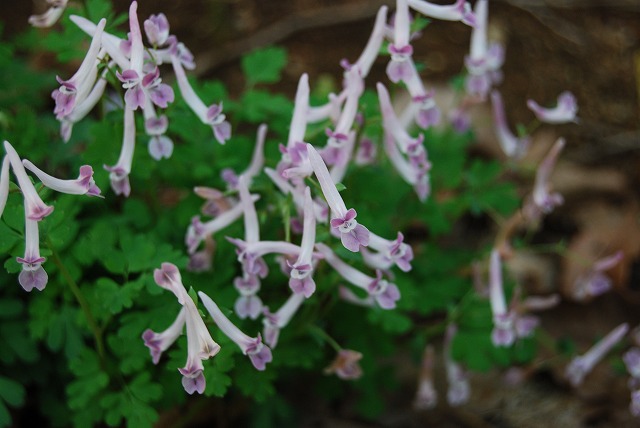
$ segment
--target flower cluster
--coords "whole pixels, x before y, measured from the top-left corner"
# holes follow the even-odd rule
[[[85,165],[80,168],[78,179],[66,180],[56,178],[44,172],[27,159],[21,159],[16,151],[8,141],[4,141],[4,147],[6,154],[3,159],[0,175],[0,217],[4,210],[9,193],[9,171],[12,170],[24,199],[25,221],[25,252],[24,257],[18,257],[17,260],[23,267],[18,279],[21,286],[27,291],[37,290],[42,291],[48,282],[48,276],[42,265],[46,259],[40,255],[39,222],[52,213],[55,207],[47,205],[41,198],[26,172],[26,168],[36,175],[43,185],[57,192],[77,195],[100,196],[100,190],[93,179],[93,170],[90,165]]]
[[[134,112],[139,109],[143,112],[145,132],[149,138],[148,149],[150,156],[156,160],[171,157],[175,143],[166,135],[169,124],[167,117],[157,109],[166,109],[175,99],[173,88],[162,81],[159,67],[164,64],[171,64],[181,93],[186,103],[204,123],[211,126],[215,139],[223,145],[231,136],[231,127],[222,111],[222,103],[206,106],[193,90],[187,79],[185,69],[194,69],[195,65],[192,54],[169,30],[169,22],[164,14],[153,15],[143,22],[144,33],[151,47],[144,47],[143,34],[137,14],[137,2],[133,1],[129,9],[129,31],[127,39],[122,39],[105,31],[106,20],[102,19],[97,25],[80,16],[72,15],[71,20],[83,31],[92,37],[92,43],[78,71],[68,80],[57,79],[61,86],[52,93],[55,104],[54,112],[61,123],[61,136],[66,143],[71,137],[73,125],[81,120],[98,104],[106,89],[108,71],[114,72],[124,91],[124,134],[120,155],[115,165],[104,167],[110,174],[111,186],[116,194],[129,196],[131,189],[129,180],[134,154],[136,134]],[[107,65],[100,72],[100,64]]]

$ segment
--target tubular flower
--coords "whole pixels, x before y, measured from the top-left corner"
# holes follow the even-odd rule
[[[556,108],[543,108],[533,100],[528,100],[527,105],[534,113],[539,120],[546,123],[555,124],[560,124],[572,122],[578,123],[578,119],[576,116],[578,108],[575,96],[570,91],[564,91],[558,96]]]
[[[356,211],[352,208],[348,210],[337,189],[325,164],[315,149],[309,144],[307,144],[307,149],[311,165],[332,213],[333,217],[330,222],[332,229],[336,229],[340,234],[341,240],[344,247],[353,252],[358,252],[361,246],[367,246],[369,242],[369,232],[367,228],[359,224],[355,219],[357,215]]]
[[[298,211],[304,211],[304,193],[295,188],[288,182],[278,175],[276,171],[268,167],[264,169],[265,173],[279,189],[283,193],[291,195]],[[316,221],[320,223],[327,223],[328,211],[326,205],[322,205],[318,201],[314,201],[314,212],[316,217]]]
[[[227,237],[226,239],[237,247],[236,251],[238,255],[238,261],[242,263],[244,272],[250,275],[257,275],[263,278],[267,276],[268,272],[268,268],[261,256],[272,253],[286,255],[298,255],[301,250],[297,245],[282,241],[262,241],[251,243],[238,239]]]
[[[269,312],[268,308],[263,309],[264,318],[263,319],[263,334],[265,343],[273,349],[276,347],[279,338],[280,330],[286,326],[298,310],[305,298],[303,294],[299,293],[292,293],[284,304],[274,313]]]
[[[18,257],[17,261],[22,264],[22,270],[18,277],[18,281],[25,291],[30,292],[35,288],[40,291],[44,289],[48,281],[48,276],[42,265],[46,259],[40,256],[39,243],[39,237],[38,222],[27,217],[25,220],[25,254],[23,258]],[[25,215],[27,215],[27,210],[25,204]]]
[[[322,255],[329,265],[333,267],[344,279],[354,285],[367,291],[371,297],[375,300],[378,306],[383,309],[392,309],[396,307],[396,302],[400,297],[400,293],[398,287],[382,278],[380,270],[376,270],[376,277],[373,278],[352,267],[337,257],[331,249],[322,243],[317,243],[316,248]]]
[[[188,352],[187,362],[184,368],[178,369],[183,376],[182,383],[186,392],[190,394],[197,392],[202,394],[206,386],[203,370],[202,360],[215,356],[220,351],[220,346],[213,340],[202,319],[195,303],[188,294],[182,282],[180,273],[177,267],[170,263],[162,263],[161,268],[154,270],[154,279],[157,285],[170,291],[175,295],[185,311]]]
[[[359,352],[347,349],[341,349],[338,353],[335,359],[331,364],[331,365],[324,369],[324,374],[334,374],[339,378],[343,380],[354,380],[359,379],[362,375],[362,370],[359,363],[363,355]]]
[[[476,96],[484,100],[490,89],[493,84],[499,83],[502,78],[500,69],[504,61],[504,51],[501,45],[494,43],[488,47],[487,38],[488,0],[480,0],[476,3],[474,12],[476,20],[472,33],[470,50],[470,54],[465,59],[465,65],[469,73],[465,83],[466,91],[469,95]]]
[[[151,138],[148,144],[148,150],[151,157],[158,161],[164,158],[169,159],[173,153],[174,145],[171,139],[164,135],[168,127],[168,119],[165,115],[157,116],[155,110],[151,101],[147,98],[145,102],[144,114],[145,120],[145,131]]]
[[[59,121],[70,115],[81,102],[86,99],[93,87],[97,76],[97,63],[102,41],[102,36],[104,28],[106,24],[106,20],[102,18],[96,27],[90,47],[81,65],[75,74],[69,80],[63,80],[57,77],[57,81],[61,85],[59,89],[54,90],[51,95],[55,102],[54,114]]]
[[[307,118],[309,107],[309,93],[310,91],[308,79],[308,74],[303,73],[299,80],[295,97],[295,101],[294,108],[290,125],[290,129],[287,142],[287,148],[292,148],[297,143],[304,143],[304,139],[307,123]]]
[[[413,407],[417,410],[428,410],[433,408],[436,406],[438,397],[433,382],[433,370],[435,362],[435,352],[432,345],[427,345],[423,354],[416,396],[413,403]]]
[[[60,18],[63,14],[69,0],[47,0],[47,2],[50,6],[43,14],[37,15],[31,15],[28,20],[29,24],[35,27],[50,27],[56,23]]]
[[[23,195],[25,203],[25,215],[28,220],[39,221],[53,212],[54,207],[46,205],[39,196],[34,186],[26,173],[25,169],[19,156],[15,150],[8,141],[4,141],[4,147],[14,173],[18,181],[18,184]]]
[[[496,90],[491,92],[492,107],[493,105],[494,121],[495,127],[498,140],[503,151],[508,157],[518,159],[525,155],[531,140],[528,136],[518,138],[509,130],[506,119],[503,102],[500,93]]]
[[[454,337],[457,331],[457,327],[451,323],[447,328],[445,334],[443,350],[446,374],[448,383],[447,398],[448,403],[452,406],[458,406],[468,402],[470,395],[470,387],[468,378],[464,369],[456,362],[451,358],[451,348]]]
[[[242,319],[248,318],[255,319],[259,316],[263,309],[263,304],[261,299],[256,295],[260,288],[260,281],[257,275],[244,273],[242,277],[238,277],[234,279],[234,285],[240,294],[234,305],[234,310],[237,316]]]
[[[623,259],[624,254],[621,250],[611,255],[596,261],[588,271],[578,277],[574,284],[572,297],[576,300],[583,301],[591,297],[595,297],[605,293],[611,289],[611,279],[603,273],[616,266]]]
[[[173,89],[168,85],[162,83],[159,75],[159,71],[157,67],[153,67],[150,72],[145,73],[143,68],[144,54],[144,49],[141,30],[137,15],[137,2],[132,2],[129,10],[130,38],[129,42],[121,43],[119,48],[123,51],[123,46],[126,46],[125,50],[128,50],[130,58],[128,68],[123,69],[122,73],[117,72],[116,75],[126,90],[124,98],[127,106],[135,111],[139,107],[145,109],[147,105],[146,99],[150,99],[152,103],[162,108],[166,108],[169,103],[173,102],[174,98]]]
[[[604,357],[627,333],[629,328],[628,324],[623,323],[610,332],[602,339],[586,352],[583,355],[575,357],[567,366],[565,374],[572,386],[577,387],[583,382],[584,377],[590,373],[597,363],[601,361]]]
[[[58,192],[75,195],[100,196],[101,191],[96,185],[93,176],[93,171],[92,167],[88,165],[84,165],[80,167],[79,176],[76,180],[64,180],[53,177],[41,170],[28,160],[24,159],[22,162],[25,168],[29,170],[35,174],[45,186],[50,188]]]
[[[305,298],[309,298],[314,292],[316,288],[315,282],[312,277],[313,267],[313,263],[312,259],[315,242],[316,228],[315,216],[313,210],[313,201],[312,201],[309,186],[305,190],[304,218],[304,222],[301,246],[301,250],[295,263],[290,265],[291,269],[289,282],[289,286],[294,293],[304,295]]]
[[[439,123],[441,118],[441,114],[440,110],[436,104],[434,98],[435,94],[433,90],[427,92],[421,79],[416,69],[412,59],[408,59],[409,65],[411,69],[410,77],[405,81],[408,90],[411,96],[412,102],[408,108],[415,111],[415,121],[422,129],[426,129]]]
[[[145,345],[149,348],[153,364],[158,364],[158,363],[163,352],[167,350],[177,339],[182,334],[186,321],[186,309],[183,307],[172,324],[164,331],[160,333],[156,333],[150,329],[145,330],[142,335]]]
[[[385,132],[384,139],[384,148],[387,155],[392,164],[404,180],[413,186],[416,193],[420,201],[423,202],[428,198],[431,192],[430,179],[428,172],[431,168],[431,164],[427,161],[421,165],[417,165],[409,161],[400,153],[393,137],[389,132]]]
[[[223,229],[238,219],[243,213],[243,205],[239,203],[218,215],[216,218],[205,223],[201,223],[199,216],[192,217],[191,224],[188,228],[185,239],[189,254],[195,253],[202,240],[204,240],[206,236],[209,236]],[[259,195],[251,195],[254,201],[259,199]]]
[[[411,270],[411,262],[413,259],[413,252],[411,247],[403,242],[404,238],[402,233],[398,232],[396,240],[390,241],[383,238],[373,233],[370,234],[370,243],[369,248],[374,249],[379,253],[373,254],[368,251],[362,253],[367,264],[378,269],[388,269],[394,264],[398,266],[402,271],[407,272]]]
[[[135,129],[134,110],[125,105],[124,114],[124,131],[123,142],[119,158],[116,164],[112,167],[104,165],[105,169],[110,172],[110,180],[113,191],[118,195],[129,196],[131,189],[129,179],[129,174],[131,170],[135,145]]]
[[[377,13],[373,30],[363,51],[357,61],[353,65],[348,63],[345,59],[340,63],[348,70],[354,67],[358,69],[362,78],[366,77],[379,53],[385,35],[388,7],[386,6],[381,6]]]
[[[226,317],[215,303],[209,296],[202,292],[197,292],[205,307],[220,330],[240,348],[244,355],[247,355],[256,369],[262,371],[266,369],[266,364],[272,361],[272,354],[270,348],[262,343],[261,337],[259,333],[255,338],[250,337],[245,334],[239,329]]]
[[[171,60],[178,85],[181,93],[186,103],[191,109],[200,119],[203,123],[211,126],[216,139],[220,144],[224,144],[231,136],[231,125],[225,120],[226,116],[222,113],[223,107],[222,103],[218,104],[212,104],[208,108],[196,94],[188,81],[181,61],[179,57],[174,55]]]
[[[236,302],[235,308],[237,313],[240,318],[244,318],[249,317],[255,320],[262,310],[262,302],[256,294],[260,286],[260,282],[257,275],[265,277],[268,271],[266,267],[266,263],[261,258],[251,259],[242,259],[247,262],[242,277],[236,279],[234,283],[241,295]],[[259,242],[259,226],[254,204],[246,184],[245,176],[239,176],[237,187],[240,195],[240,202],[243,206],[245,233],[245,242],[250,243],[254,243]]]
[[[392,82],[397,83],[400,81],[407,81],[415,70],[412,69],[408,61],[411,57],[413,52],[413,47],[409,44],[410,36],[410,12],[407,0],[397,0],[396,5],[394,28],[394,38],[393,42],[389,44],[388,50],[391,55],[391,60],[388,64],[386,71],[387,75]]]
[[[439,5],[430,3],[424,0],[408,0],[409,7],[429,17],[442,20],[455,21],[460,21],[470,26],[475,26],[475,17],[468,2],[464,0],[456,0],[454,4],[448,5]]]
[[[565,139],[559,138],[547,154],[539,166],[536,175],[534,187],[532,194],[525,203],[523,210],[526,218],[533,222],[537,222],[541,218],[543,214],[548,214],[558,205],[562,204],[564,200],[562,196],[558,193],[551,193],[550,177],[554,166],[559,155],[565,145]]]
[[[84,100],[79,101],[76,98],[76,104],[69,114],[60,119],[60,133],[61,137],[66,144],[69,141],[72,133],[73,125],[83,119],[97,104],[100,100],[106,87],[107,82],[106,77],[107,69],[105,69],[100,77]]]
[[[370,294],[365,297],[361,297],[359,296],[346,286],[340,285],[338,290],[340,298],[346,302],[350,303],[354,305],[365,307],[372,308],[376,306],[376,301]]]
[[[264,165],[264,147],[267,129],[267,124],[261,124],[258,129],[257,133],[256,142],[250,164],[246,170],[239,175],[245,176],[245,180],[248,186],[250,186],[253,178],[261,171]],[[236,189],[238,185],[238,175],[231,168],[224,168],[221,173],[221,177],[227,184],[228,189]]]
[[[493,249],[491,253],[490,262],[490,277],[489,292],[494,326],[491,337],[494,346],[511,346],[515,340],[515,335],[512,315],[507,309],[503,288],[500,255],[497,249]]]

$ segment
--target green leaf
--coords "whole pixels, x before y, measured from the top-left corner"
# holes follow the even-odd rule
[[[285,49],[281,47],[267,47],[267,48],[256,50],[243,57],[241,61],[242,70],[249,85],[253,85],[259,83],[274,83],[279,81],[281,76],[281,72],[287,62],[287,54]]]
[[[71,360],[69,368],[78,377],[68,385],[66,389],[68,398],[68,405],[73,410],[81,409],[85,407],[95,399],[98,395],[109,384],[109,376],[101,370],[99,360],[97,354],[92,350],[88,348],[84,348],[79,356]]]
[[[10,405],[14,407],[18,407],[23,405],[25,396],[25,390],[23,386],[17,382],[10,379],[4,377],[0,377],[0,398],[5,402]]]
[[[96,283],[93,289],[96,295],[96,299],[106,310],[112,314],[118,314],[125,308],[130,308],[133,304],[133,300],[144,285],[144,282],[134,281],[127,282],[123,285],[119,285],[109,278],[99,278]]]
[[[272,370],[256,371],[254,367],[247,361],[239,371],[234,378],[235,383],[238,387],[246,396],[253,397],[256,401],[260,402],[271,396],[275,393],[275,389],[273,382],[276,376],[276,372]]]
[[[0,401],[0,428],[3,428],[11,426],[12,419],[11,418],[9,411],[2,401]]]

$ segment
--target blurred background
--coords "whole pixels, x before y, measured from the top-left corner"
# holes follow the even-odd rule
[[[512,129],[533,119],[525,101],[532,98],[544,105],[552,105],[560,91],[569,90],[578,98],[580,123],[538,129],[527,160],[537,162],[559,135],[567,138],[567,145],[553,177],[554,188],[565,196],[565,204],[545,220],[537,241],[551,244],[562,239],[571,253],[580,255],[581,261],[558,255],[521,254],[511,261],[510,269],[529,292],[547,294],[554,292],[567,293],[585,260],[594,260],[623,249],[624,261],[611,271],[615,291],[590,302],[566,302],[542,315],[542,326],[554,338],[571,337],[580,351],[593,344],[594,334],[601,336],[625,320],[635,327],[640,318],[640,0],[491,0],[489,16],[491,39],[502,41],[506,49],[502,93]],[[287,48],[289,60],[282,81],[272,89],[292,98],[300,73],[308,72],[312,86],[326,81],[338,86],[343,72],[338,63],[343,58],[356,60],[369,36],[376,12],[383,3],[393,8],[393,1],[367,0],[297,0],[277,1],[249,0],[207,1],[201,0],[139,1],[140,18],[162,11],[169,19],[172,31],[194,52],[199,79],[217,78],[226,84],[232,97],[243,91],[239,57],[257,48],[275,44]],[[314,393],[287,392],[293,402],[306,412],[304,426],[325,427],[403,426],[538,427],[544,419],[549,426],[640,426],[628,413],[628,392],[624,376],[602,366],[577,390],[570,389],[558,371],[516,373],[518,387],[508,386],[502,376],[472,374],[472,402],[458,409],[441,406],[430,412],[409,412],[417,380],[417,368],[409,364],[401,371],[404,387],[388,398],[390,411],[375,424],[359,420],[346,403],[340,409],[312,399]],[[413,44],[415,61],[424,63],[423,78],[446,100],[448,80],[463,70],[464,56],[468,51],[471,28],[457,23],[433,21]],[[3,36],[11,38],[27,28],[27,17],[46,8],[44,1],[2,2]],[[479,140],[473,151],[475,156],[502,157],[493,134],[490,107],[474,108],[474,129]],[[376,81],[385,81],[385,59],[380,57],[366,83],[371,88]],[[225,410],[215,407],[202,411],[202,422],[221,414],[218,426],[226,426]],[[41,56],[32,58],[34,66],[46,68],[55,62],[55,57]],[[116,11],[125,13],[130,1],[116,0]],[[159,426],[174,426],[170,415],[164,415]],[[444,385],[443,374],[438,370],[436,385]]]

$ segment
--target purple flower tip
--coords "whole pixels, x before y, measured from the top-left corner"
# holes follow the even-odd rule
[[[183,374],[182,384],[186,392],[191,395],[195,392],[201,394],[205,391],[206,383],[202,370],[198,370],[198,371],[192,374],[188,375]]]
[[[48,280],[48,276],[46,272],[42,266],[38,266],[35,270],[22,270],[18,277],[18,281],[25,291],[30,292],[35,288],[39,291],[43,290],[47,284]]]

